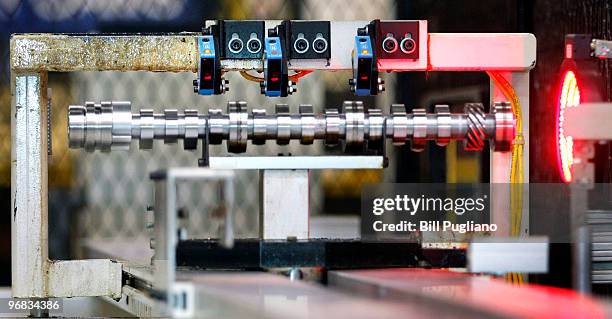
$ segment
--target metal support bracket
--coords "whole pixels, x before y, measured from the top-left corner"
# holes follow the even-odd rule
[[[385,162],[383,156],[263,156],[259,157],[210,157],[210,168],[227,169],[251,169],[260,171],[260,238],[266,240],[273,239],[309,239],[309,171],[315,169],[379,169],[384,167]]]
[[[91,281],[90,270],[95,269],[96,276],[105,280],[120,280],[121,265],[110,261],[81,261],[77,264],[51,266],[47,253],[47,152],[46,89],[47,72],[118,71],[198,72],[198,55],[197,32],[165,35],[86,35],[40,34],[12,35],[10,46],[10,57],[12,101],[12,127],[11,179],[12,251],[20,253],[12,255],[13,297],[60,297],[59,292],[85,294],[82,290],[59,289],[49,290],[55,273],[70,270],[74,285]],[[516,90],[523,105],[524,127],[528,128],[528,71],[536,65],[535,37],[530,34],[454,34],[428,33],[428,66],[411,65],[405,70],[420,71],[482,71],[489,70],[504,71]],[[350,70],[352,61],[349,53],[354,44],[354,37],[345,37],[347,41],[342,40],[331,43],[332,56],[327,64],[291,62],[287,68],[293,70]],[[288,169],[355,168],[354,157],[344,157],[351,162],[342,167],[322,165],[334,162],[324,158],[313,167],[308,167],[312,161],[299,168],[293,157],[290,164],[281,160],[274,163],[282,166],[272,168],[266,159],[257,158],[250,164],[238,160],[233,163],[245,169]],[[509,154],[492,153],[492,181],[507,181],[505,172],[509,172]],[[352,32],[369,21],[332,21],[331,33]],[[243,70],[245,63],[235,60],[226,60],[221,63],[223,70]],[[111,282],[104,291],[112,295],[119,293],[117,286]],[[263,69],[262,60],[253,60],[251,69]],[[492,87],[494,100],[504,100],[499,90]],[[103,293],[99,288],[88,287],[89,294]],[[370,157],[368,161],[379,161],[382,168],[382,157]],[[211,158],[211,167],[221,165]],[[396,69],[382,67],[381,72]],[[499,54],[507,51],[514,54]],[[524,148],[528,150],[528,139]]]
[[[13,297],[39,297],[109,296],[117,299],[121,295],[121,264],[113,261],[104,259],[92,260],[54,261],[48,260],[48,229],[47,184],[48,138],[48,106],[47,73],[42,73],[13,75],[12,130],[13,139],[12,148],[12,217],[11,221],[12,249],[12,290]]]
[[[225,205],[225,221],[221,244],[224,248],[232,248],[234,239],[233,230],[234,182],[234,172],[227,170],[218,170],[207,168],[171,168],[166,170],[152,173],[151,177],[155,182],[154,228],[155,242],[154,247],[155,253],[152,261],[154,272],[153,290],[159,298],[166,301],[164,309],[159,309],[160,313],[170,314],[174,317],[188,317],[193,316],[194,303],[193,296],[193,287],[188,283],[181,283],[176,281],[176,248],[179,240],[178,235],[177,218],[178,210],[177,206],[178,194],[177,186],[179,182],[194,181],[204,182],[215,181],[223,182],[222,192]]]
[[[260,225],[259,229],[260,233],[260,238],[265,240],[270,239],[296,239],[300,240],[309,238],[309,179],[310,171],[305,169],[298,170],[260,170]]]

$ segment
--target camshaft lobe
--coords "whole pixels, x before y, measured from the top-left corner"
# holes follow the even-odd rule
[[[466,104],[466,113],[451,114],[447,105],[437,105],[434,113],[427,114],[425,109],[415,109],[408,114],[403,104],[391,105],[391,113],[386,115],[379,109],[365,109],[361,101],[345,101],[341,110],[329,108],[322,114],[314,114],[312,105],[299,105],[299,114],[291,113],[288,104],[276,104],[275,114],[267,114],[265,110],[255,108],[249,114],[246,102],[229,102],[225,114],[221,109],[211,108],[206,115],[191,109],[180,112],[175,109],[167,109],[162,113],[155,113],[148,108],[132,114],[129,102],[103,102],[99,104],[88,102],[84,105],[69,105],[69,139],[71,148],[84,148],[88,151],[119,149],[128,149],[132,139],[139,139],[141,149],[152,149],[153,139],[162,139],[167,143],[174,143],[179,139],[183,140],[185,149],[196,149],[198,140],[208,135],[210,144],[220,144],[226,139],[229,152],[238,153],[245,152],[248,140],[258,146],[269,140],[275,140],[280,145],[286,145],[292,140],[299,140],[301,144],[311,144],[316,140],[324,140],[327,145],[334,145],[343,140],[345,148],[358,149],[364,145],[380,145],[387,137],[397,145],[403,145],[410,139],[413,151],[422,151],[428,140],[434,140],[439,145],[444,146],[451,140],[464,140],[467,150],[481,150],[485,139],[493,141],[497,151],[507,151],[514,135],[514,120],[508,104],[500,103],[494,105],[492,114],[485,114],[481,103]]]

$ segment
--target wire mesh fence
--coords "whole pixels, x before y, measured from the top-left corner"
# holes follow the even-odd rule
[[[195,166],[202,151],[185,151],[180,144],[166,144],[156,141],[152,151],[140,151],[136,141],[129,152],[93,153],[67,149],[66,124],[66,112],[68,104],[81,104],[87,101],[130,100],[134,111],[141,108],[151,108],[159,112],[164,108],[197,109],[204,114],[209,107],[224,108],[228,101],[243,100],[248,102],[250,108],[263,108],[273,114],[275,103],[286,103],[297,113],[298,104],[312,104],[316,112],[322,112],[331,103],[327,97],[356,99],[348,94],[348,72],[315,72],[301,79],[296,94],[286,98],[270,99],[260,95],[258,84],[247,81],[234,72],[226,74],[231,84],[229,92],[222,96],[204,97],[193,94],[191,83],[195,75],[187,73],[105,72],[85,72],[65,75],[50,75],[49,85],[52,89],[53,115],[53,155],[50,159],[50,217],[74,219],[78,236],[101,238],[116,236],[139,236],[145,234],[145,208],[153,203],[153,184],[148,177],[150,172],[168,167]],[[371,1],[353,1],[349,7],[328,1],[241,1],[224,2],[217,15],[227,18],[254,19],[281,19],[285,18],[339,20],[394,18],[394,2],[385,0]],[[98,1],[51,1],[45,4],[31,4],[32,11],[48,14],[42,18],[58,22],[84,14],[95,14],[99,20],[111,20],[114,15],[126,20],[133,16],[161,20],[174,18],[187,8],[176,7],[189,1],[163,2],[166,6],[150,6],[148,1],[129,1],[101,9]],[[216,237],[221,218],[213,215],[217,204],[214,185],[198,184],[186,184],[179,187],[179,205],[190,212],[189,235],[195,237]],[[259,202],[259,176],[257,171],[240,171],[237,176],[236,187],[237,205],[235,213],[236,234],[240,237],[254,237],[258,234]],[[326,172],[312,172],[310,187],[310,214],[318,214],[322,212],[325,193],[352,192],[359,187],[346,190],[346,185],[379,181],[382,177],[380,172]],[[279,146],[270,141],[263,146],[248,145],[247,155],[273,155],[281,153],[296,155],[316,155],[330,152],[320,141],[308,147],[293,141],[289,146]],[[393,78],[387,78],[387,93],[375,101],[378,107],[388,108],[393,98]],[[212,145],[212,155],[228,155],[224,145]],[[11,145],[4,142],[1,146],[9,154]],[[10,141],[9,132],[0,131],[8,137],[2,141]],[[151,12],[158,12],[160,16],[150,18]],[[8,92],[3,96],[8,105]],[[6,10],[5,17],[13,14]]]

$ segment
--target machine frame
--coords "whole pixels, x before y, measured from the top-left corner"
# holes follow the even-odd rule
[[[31,34],[13,35],[10,44],[10,55],[12,106],[11,198],[12,206],[12,297],[37,298],[87,296],[106,296],[119,299],[122,295],[122,263],[108,259],[59,261],[48,260],[48,188],[47,156],[49,123],[47,119],[48,105],[47,72],[108,71],[192,72],[198,72],[198,33],[179,33],[162,35],[87,35]],[[522,105],[525,150],[529,150],[529,72],[536,64],[536,40],[532,34],[460,33],[425,33],[426,44],[420,47],[425,64],[409,64],[403,71],[498,71],[511,83]],[[289,61],[289,70],[351,70],[350,50],[354,43],[354,37],[336,38],[331,42],[332,56],[328,64],[313,60]],[[491,152],[491,183],[507,183],[509,180],[511,153]],[[509,200],[493,203],[492,220],[509,236]],[[222,65],[224,71],[262,69],[260,61],[223,60]],[[357,28],[366,25],[368,21],[332,22],[330,31],[333,35],[354,33]],[[499,88],[490,81],[491,103],[507,101]],[[523,153],[524,181],[529,181],[529,151]],[[285,179],[292,170],[279,167],[273,170],[264,170],[264,175],[271,171]],[[226,159],[211,157],[211,163],[222,163]],[[524,218],[522,229],[528,233],[528,218]],[[266,28],[276,25],[279,21],[266,21]],[[523,198],[523,208],[528,207],[528,198]],[[394,66],[382,70],[390,71],[398,68]]]

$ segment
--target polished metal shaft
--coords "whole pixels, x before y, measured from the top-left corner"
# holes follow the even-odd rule
[[[493,141],[496,150],[507,151],[514,137],[514,118],[507,102],[493,105],[491,113],[485,114],[482,104],[476,103],[466,104],[465,113],[450,113],[448,105],[437,105],[434,113],[426,113],[425,109],[414,109],[408,114],[403,104],[392,104],[390,114],[383,114],[380,109],[365,109],[361,101],[345,101],[341,109],[329,108],[322,114],[314,114],[312,105],[299,105],[299,113],[291,113],[288,104],[277,104],[275,114],[267,114],[264,109],[253,109],[248,113],[246,102],[229,102],[225,114],[221,109],[211,108],[205,115],[191,109],[180,112],[175,109],[167,109],[162,113],[155,113],[148,108],[132,114],[130,102],[103,102],[99,104],[88,102],[84,105],[70,105],[69,110],[69,139],[71,148],[83,148],[89,151],[119,149],[128,149],[133,138],[139,140],[141,149],[151,149],[155,139],[162,139],[167,143],[173,143],[182,138],[185,149],[196,149],[198,140],[208,135],[211,144],[219,144],[226,140],[229,152],[240,153],[245,151],[249,140],[256,145],[264,144],[268,140],[275,140],[277,144],[284,145],[293,140],[298,140],[303,144],[311,144],[316,140],[324,140],[327,145],[334,145],[342,141],[348,147],[360,147],[366,143],[381,143],[387,137],[400,146],[411,140],[412,150],[422,151],[427,141],[432,140],[443,147],[451,140],[463,140],[467,150],[481,150],[486,140]]]

